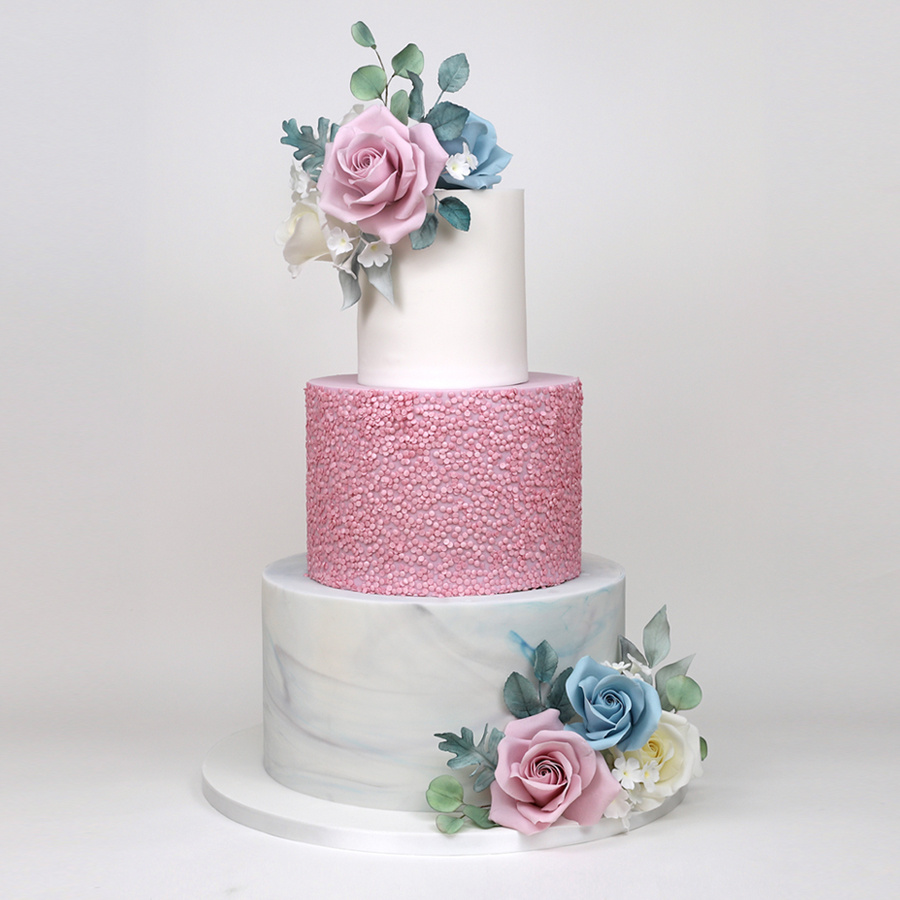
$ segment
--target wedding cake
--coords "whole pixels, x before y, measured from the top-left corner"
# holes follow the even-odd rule
[[[346,307],[358,306],[358,373],[319,377],[307,384],[307,552],[273,563],[264,572],[262,598],[264,679],[263,760],[268,777],[289,792],[348,808],[422,813],[435,808],[440,831],[501,825],[528,836],[567,824],[594,827],[627,828],[629,818],[668,810],[700,767],[700,735],[676,712],[698,701],[685,659],[653,671],[669,648],[665,607],[644,630],[644,651],[624,638],[625,576],[620,565],[581,551],[582,385],[576,377],[527,371],[523,191],[494,187],[509,160],[490,123],[448,100],[423,109],[420,51],[411,44],[392,59],[393,73],[410,84],[390,97],[385,67],[362,66],[350,85],[363,102],[338,127],[320,118],[317,131],[286,121],[284,142],[295,147],[292,213],[279,235],[293,273],[310,260],[324,260],[336,267]],[[459,90],[468,76],[468,60],[461,53],[441,63],[438,79],[442,94]],[[357,22],[352,35],[362,46],[376,48],[369,29]],[[474,783],[463,788],[448,771],[473,775]]]

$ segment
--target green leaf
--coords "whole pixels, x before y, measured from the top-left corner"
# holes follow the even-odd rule
[[[705,760],[708,754],[708,747],[707,742],[705,738],[701,736],[700,739],[700,747],[701,761]]]
[[[547,698],[547,706],[559,711],[561,723],[565,724],[576,718],[577,714],[568,697],[566,690],[566,683],[573,670],[571,666],[559,673],[551,685]]]
[[[622,635],[618,635],[618,662],[628,662],[628,657],[631,656],[640,663],[647,665],[647,661],[645,656],[635,644]]]
[[[464,202],[455,197],[448,197],[438,201],[437,212],[455,228],[464,232],[469,230],[471,215],[469,208]],[[539,680],[544,681],[550,679],[543,679],[538,676]],[[552,670],[549,675],[552,679]],[[558,659],[555,654],[553,659]],[[549,652],[553,652],[551,647]]]
[[[389,256],[386,261],[382,266],[371,266],[364,269],[367,278],[370,285],[389,301],[393,306],[394,300],[392,273],[392,256]]]
[[[436,817],[436,824],[439,831],[446,834],[451,835],[456,833],[461,829],[465,822],[465,818],[459,818],[441,814]]]
[[[428,213],[421,227],[409,235],[412,247],[416,250],[424,249],[430,246],[434,241],[438,223],[437,216],[433,213]]]
[[[439,812],[446,813],[455,812],[463,804],[464,789],[457,779],[450,775],[441,775],[432,780],[426,792],[426,799],[430,807]]]
[[[397,90],[390,99],[390,112],[404,125],[408,124],[410,100],[408,93],[404,90]]]
[[[283,129],[285,134],[281,139],[281,143],[296,147],[294,157],[301,162],[304,170],[316,179],[324,159],[326,141],[333,140],[338,127],[336,123],[331,123],[326,117],[320,117],[317,124],[317,133],[314,133],[311,127],[307,125],[298,128],[296,120],[292,118],[283,122]]]
[[[478,827],[484,829],[492,828],[498,826],[489,817],[489,809],[467,804],[463,806],[462,812]]]
[[[418,47],[413,43],[409,43],[392,58],[391,62],[394,73],[400,77],[408,78],[410,72],[420,76],[424,68],[424,56]]]
[[[535,648],[534,669],[534,674],[538,681],[544,683],[550,683],[552,680],[558,665],[558,655],[549,643],[545,639]],[[451,197],[444,201],[448,204],[457,199]],[[458,204],[462,201],[456,201]]]
[[[355,305],[359,300],[361,296],[361,288],[358,277],[340,268],[338,271],[340,285],[342,290],[343,298],[342,309],[348,309]]]
[[[648,665],[652,668],[664,659],[670,650],[670,634],[665,605],[660,609],[645,627],[643,633],[643,645]]]
[[[442,101],[434,106],[425,117],[423,121],[431,125],[438,140],[442,142],[458,139],[461,135],[469,114],[468,110],[458,105],[448,101]]]
[[[410,72],[409,77],[413,85],[413,89],[410,93],[410,101],[408,113],[409,117],[417,121],[422,121],[424,114],[423,83],[421,78],[415,72]]]
[[[374,49],[376,46],[374,38],[368,26],[363,21],[359,21],[351,26],[351,35],[356,43],[364,47]]]
[[[365,101],[377,99],[381,96],[387,86],[387,77],[385,72],[379,65],[368,65],[359,68],[351,75],[350,86],[351,93],[358,99]]]
[[[455,92],[461,89],[467,82],[470,70],[468,61],[464,53],[459,53],[444,60],[439,67],[438,76],[438,83],[442,91]]]
[[[660,668],[657,672],[655,678],[657,692],[659,695],[663,708],[670,712],[671,710],[666,693],[666,685],[669,679],[675,676],[686,674],[690,665],[693,660],[695,655],[693,654],[689,656]]]
[[[694,708],[701,702],[702,692],[697,682],[687,675],[677,675],[668,679],[666,686],[666,697],[674,710],[685,710]]]
[[[508,709],[516,718],[523,719],[543,711],[543,707],[536,687],[522,675],[515,671],[508,678],[504,686],[503,696]]]

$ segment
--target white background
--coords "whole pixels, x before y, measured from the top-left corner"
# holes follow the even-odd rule
[[[34,2],[2,15],[1,399],[2,567],[0,882],[12,897],[295,897],[542,896],[739,898],[871,896],[897,880],[897,603],[900,598],[900,257],[897,3],[697,0],[332,4],[246,0]],[[493,121],[513,157],[504,184],[526,188],[531,369],[579,374],[585,385],[584,546],[627,567],[631,635],[668,602],[676,656],[697,651],[693,672],[706,694],[694,717],[711,744],[706,775],[679,810],[647,830],[592,846],[514,857],[464,860],[385,858],[306,847],[239,827],[209,808],[199,792],[199,764],[214,741],[261,718],[259,579],[264,564],[304,548],[303,384],[310,377],[355,369],[355,314],[341,312],[336,277],[319,263],[291,281],[272,236],[289,209],[289,149],[279,143],[282,119],[340,118],[352,103],[347,78],[371,57],[348,36],[354,20],[365,18],[388,57],[412,39],[425,51],[428,100],[440,59],[465,50],[473,73],[459,100]]]

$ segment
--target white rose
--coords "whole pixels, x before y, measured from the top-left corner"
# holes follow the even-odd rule
[[[644,746],[638,750],[625,753],[614,749],[614,755],[637,759],[643,767],[649,765],[658,767],[659,777],[655,782],[638,784],[628,792],[636,810],[647,811],[657,808],[666,799],[688,784],[691,779],[702,774],[699,731],[682,716],[674,713],[663,711],[657,729]]]
[[[321,214],[316,203],[308,200],[301,200],[295,203],[289,218],[282,223],[276,234],[276,241],[283,246],[283,255],[294,275],[302,265],[311,260],[332,259],[322,230],[323,223]]]

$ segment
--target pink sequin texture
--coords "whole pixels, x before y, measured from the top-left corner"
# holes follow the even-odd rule
[[[361,387],[353,375],[317,379],[307,384],[307,485],[308,565],[310,578],[330,587],[374,594],[441,597],[495,594],[551,586],[579,576],[581,560],[581,383],[575,378],[534,373],[526,383],[508,387],[441,391]]]

